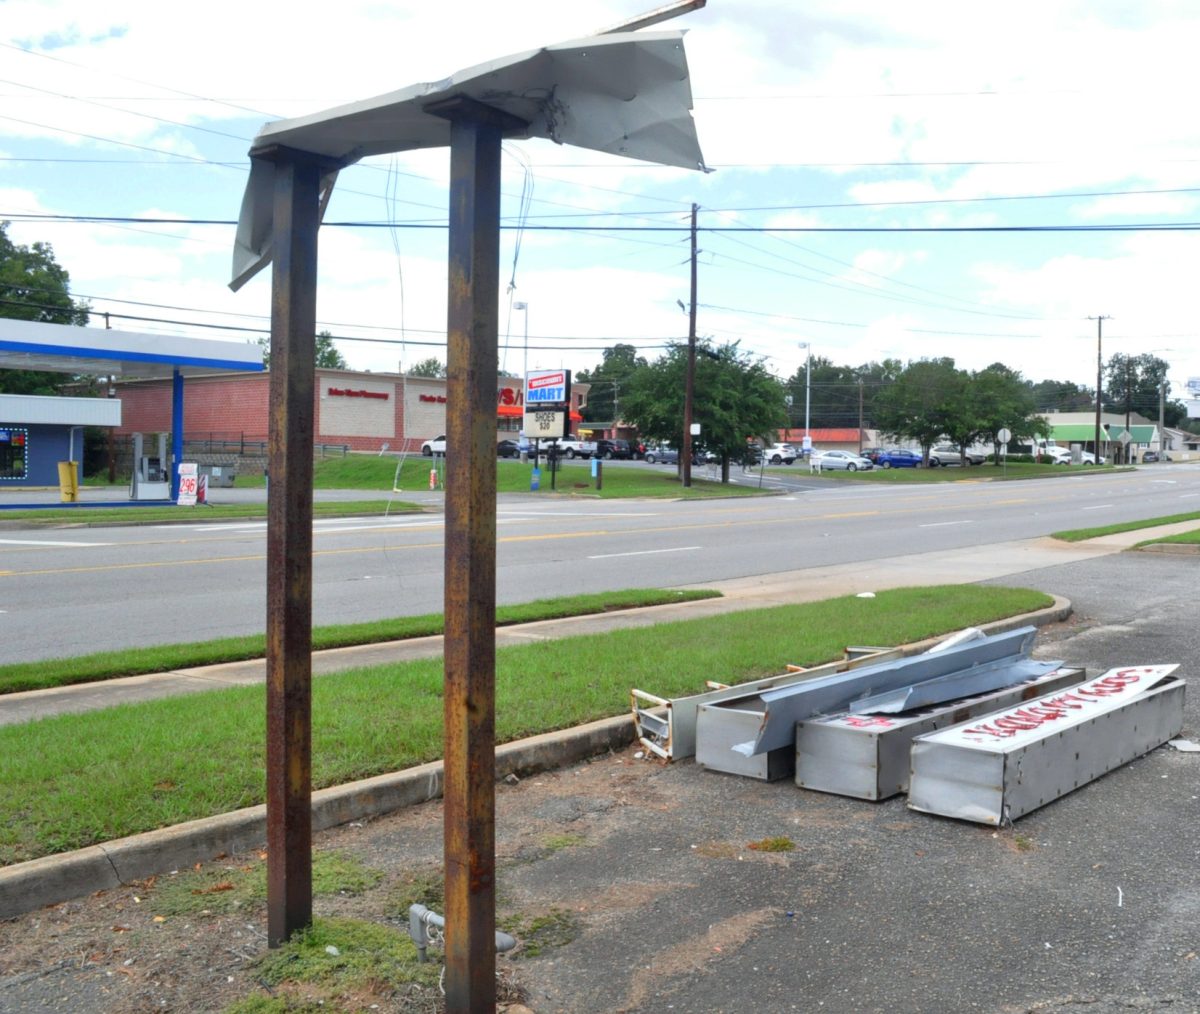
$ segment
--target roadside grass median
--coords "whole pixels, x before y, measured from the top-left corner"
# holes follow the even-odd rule
[[[591,461],[560,460],[552,489],[552,475],[543,455],[539,468],[539,489],[535,495],[572,494],[611,498],[655,497],[698,498],[760,494],[759,490],[730,483],[726,484],[701,478],[698,468],[693,470],[692,487],[683,488],[674,466],[631,466],[602,462],[601,489],[597,491]],[[396,468],[396,458],[373,455],[353,455],[317,462],[314,473],[314,488],[391,490]],[[444,462],[419,456],[407,458],[396,483],[400,490],[428,490],[430,470],[438,470],[444,480]],[[499,459],[497,464],[497,491],[503,493],[531,492],[532,462],[523,463],[512,459]]]
[[[1088,528],[1065,530],[1051,533],[1052,538],[1070,542],[1078,542],[1109,535],[1193,521],[1200,522],[1200,512],[1191,512],[1150,519],[1138,520]],[[1185,533],[1184,538],[1167,536],[1151,541],[1193,541],[1186,537],[1197,533]]]
[[[165,505],[161,506],[91,507],[85,502],[78,506],[29,509],[14,508],[0,511],[0,521],[14,521],[60,527],[64,525],[111,525],[173,522],[198,523],[225,520],[266,518],[267,503],[231,504],[210,503],[193,506]],[[419,504],[398,500],[374,499],[372,500],[313,502],[313,517],[332,517],[423,512]]]
[[[496,659],[496,738],[504,742],[628,712],[628,691],[635,686],[666,697],[702,692],[706,679],[734,683],[783,671],[788,663],[810,666],[838,658],[847,644],[898,645],[1046,607],[1053,598],[1029,589],[963,585],[888,590],[868,599],[846,596],[819,602],[747,611],[499,649]],[[0,727],[0,863],[9,864],[261,803],[264,797],[265,708],[263,687],[239,687]],[[320,789],[438,759],[442,752],[443,671],[441,658],[351,670],[313,681],[313,787]]]
[[[259,658],[265,655],[265,635],[258,634],[207,641],[144,647],[0,666],[0,695]],[[496,626],[501,626],[720,597],[716,590],[628,589],[543,599],[496,607]],[[445,622],[441,613],[428,614],[314,628],[312,637],[313,651],[440,635]]]

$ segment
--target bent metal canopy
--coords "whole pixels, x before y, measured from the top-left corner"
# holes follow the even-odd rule
[[[265,124],[255,139],[251,155],[279,146],[317,156],[341,168],[368,156],[449,145],[451,128],[448,119],[430,112],[427,107],[451,97],[466,97],[523,121],[526,129],[510,136],[547,138],[556,142],[682,168],[705,169],[691,113],[692,99],[682,31],[616,33],[567,42],[513,55],[463,70],[441,81],[421,84],[312,115]],[[235,243],[231,287],[235,291],[271,261],[273,236],[273,165],[256,157],[243,199]],[[336,177],[336,167],[322,178],[322,200],[326,203]]]

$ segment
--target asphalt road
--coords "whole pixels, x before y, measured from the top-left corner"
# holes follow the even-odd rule
[[[610,501],[503,495],[497,511],[498,597],[501,604],[575,592],[643,586],[676,586],[1010,541],[1063,529],[1200,509],[1200,465],[1177,465],[1116,474],[1071,473],[1049,480],[1010,483],[974,482],[910,486],[837,483],[769,498],[702,501]],[[10,662],[262,631],[264,627],[265,521],[0,532],[0,633]],[[443,518],[434,514],[319,520],[314,523],[314,623],[321,625],[441,611],[444,543]],[[803,473],[781,470],[787,482],[804,483]],[[424,496],[436,509],[441,499]]]

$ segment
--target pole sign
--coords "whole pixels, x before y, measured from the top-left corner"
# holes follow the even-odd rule
[[[181,462],[178,467],[178,472],[180,477],[177,501],[177,505],[184,506],[195,506],[197,502],[198,490],[198,467],[196,462]]]
[[[569,370],[555,370],[533,371],[526,374],[524,404],[524,431],[528,437],[554,440],[569,436],[570,412],[571,374]]]

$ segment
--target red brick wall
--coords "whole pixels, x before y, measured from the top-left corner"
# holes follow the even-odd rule
[[[225,376],[191,378],[184,381],[184,432],[189,438],[200,439],[209,434],[242,434],[248,438],[265,439],[268,431],[269,380],[266,374],[238,374]],[[115,431],[120,434],[170,431],[172,419],[172,384],[169,380],[140,382],[123,382],[118,385],[118,396],[122,403],[122,425]]]

